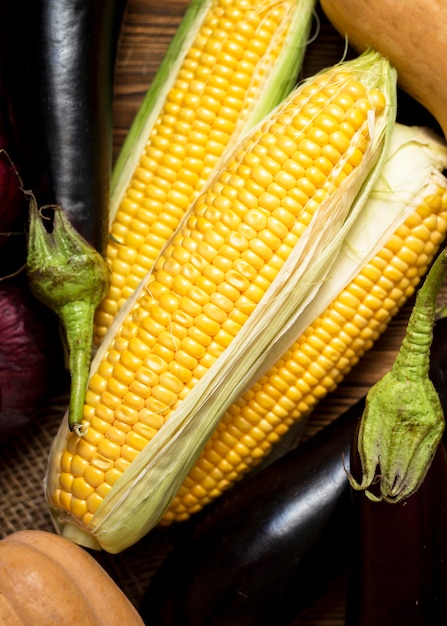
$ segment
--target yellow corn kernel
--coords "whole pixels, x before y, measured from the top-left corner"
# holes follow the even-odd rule
[[[293,424],[309,415],[320,399],[335,388],[384,331],[393,317],[413,293],[441,245],[447,232],[447,191],[440,187],[438,194],[428,198],[397,230],[389,242],[365,267],[318,319],[317,318],[276,365],[229,408],[159,524],[164,525],[187,519],[219,495],[261,461],[275,443]],[[239,458],[232,454],[233,448],[221,447],[228,439],[229,432],[238,446]],[[405,263],[401,270],[401,260],[411,256],[413,265]],[[247,452],[241,455],[240,442],[246,446]],[[230,464],[234,479],[229,480]],[[270,435],[260,435],[260,428]],[[267,444],[261,451],[260,442]],[[431,205],[432,213],[426,213]],[[388,277],[383,274],[384,267]]]
[[[102,358],[93,378],[96,391],[103,385],[98,379],[102,371],[108,378],[106,391],[88,395],[89,400],[99,396],[98,405],[86,406],[84,426],[87,430],[85,438],[98,449],[89,462],[103,471],[108,484],[114,484],[121,471],[119,460],[124,453],[129,461],[150,441],[151,432],[141,433],[135,426],[149,413],[153,414],[154,434],[158,418],[161,426],[193,386],[216,361],[251,314],[287,259],[321,202],[335,190],[338,173],[349,158],[352,146],[365,148],[369,145],[370,115],[380,117],[384,107],[366,109],[363,96],[359,105],[365,121],[352,139],[339,144],[339,158],[331,172],[317,175],[319,189],[306,183],[311,199],[306,196],[290,228],[269,230],[280,206],[274,201],[258,202],[281,168],[263,148],[282,145],[285,132],[297,138],[308,153],[307,137],[314,132],[313,118],[296,130],[294,126],[297,111],[307,106],[309,98],[298,90],[280,109],[281,125],[275,117],[254,131],[236,151],[233,158],[195,202],[185,221],[158,258],[147,281]],[[351,94],[362,90],[355,75],[336,67],[316,79],[319,87],[318,110],[330,111],[331,100],[346,92],[354,109],[357,105]],[[251,453],[260,459],[287,426],[278,426],[276,432],[268,419],[261,418],[254,426],[252,438],[257,442]],[[241,201],[218,207],[214,201],[216,197],[235,197],[239,189],[252,185],[254,170],[260,190],[257,207],[249,210]],[[177,362],[179,351],[187,354],[196,366],[190,379],[178,375],[172,365]],[[213,282],[214,272],[204,272],[211,265],[225,272],[225,285],[231,287],[223,306],[218,306],[220,283]],[[227,443],[217,446],[226,462],[248,467],[248,462]],[[61,457],[64,467],[72,463],[67,454],[75,458],[80,440],[76,435],[69,435]],[[96,424],[98,407],[105,407],[113,411],[114,421],[99,431]],[[129,426],[125,446],[108,436],[117,421]],[[61,484],[50,495],[52,506],[65,509],[67,498],[62,496],[63,488]],[[143,386],[144,408],[138,409],[127,401]],[[303,377],[309,387],[317,388],[321,368],[314,366],[318,370]],[[310,156],[297,147],[291,158],[296,163],[307,160]],[[90,519],[92,503],[100,500],[91,498],[80,524]],[[256,399],[264,411],[270,404],[266,394]],[[298,177],[288,193],[293,194],[302,179],[302,170],[297,168]],[[69,505],[67,512],[75,516],[82,508]],[[101,486],[91,485],[98,494],[106,490]],[[216,469],[215,476],[220,478],[221,471]],[[138,354],[133,353],[135,341]],[[175,290],[180,283],[180,293]],[[226,484],[231,482],[226,474]]]
[[[111,289],[98,309],[95,318],[94,341],[99,344],[122,305],[132,294],[141,280],[151,268],[161,249],[176,229],[183,215],[217,167],[225,151],[255,119],[251,118],[279,59],[289,33],[295,28],[303,42],[293,47],[297,66],[304,47],[306,31],[293,26],[295,13],[308,14],[310,23],[313,2],[299,3],[294,0],[283,0],[273,3],[268,0],[213,0],[189,49],[185,55],[148,136],[146,144],[116,211],[112,211],[107,257],[111,270]],[[290,66],[281,90],[277,88],[269,95],[272,109],[282,97],[279,93],[290,79],[290,89],[293,83]]]

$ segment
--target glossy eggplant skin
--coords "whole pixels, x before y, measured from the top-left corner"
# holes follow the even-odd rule
[[[430,468],[420,488],[407,501],[394,504],[370,501],[363,492],[353,492],[353,516],[355,532],[352,538],[353,545],[347,608],[346,626],[445,626],[447,622],[447,453],[442,441]],[[351,466],[353,472],[359,469],[357,454],[353,451]]]
[[[349,453],[352,436],[364,406],[362,399],[335,421],[294,450],[236,486],[202,514],[192,519],[192,524],[158,570],[143,600],[140,611],[146,623],[151,626],[265,626],[285,626],[321,592],[346,561],[349,550],[349,485],[343,464],[343,454],[349,467]]]
[[[407,501],[394,504],[370,501],[363,492],[352,491],[353,534],[347,609],[346,626],[445,626],[447,622],[447,455],[444,436],[422,485]],[[436,388],[445,412],[447,408],[447,318],[441,318],[435,323],[431,353],[430,376]],[[356,444],[357,432],[354,433],[350,464],[353,475],[359,478],[360,467]]]
[[[101,252],[105,251],[108,223],[108,209],[113,143],[113,76],[118,37],[125,7],[125,0],[3,0],[0,4],[0,69],[13,136],[11,152],[26,189],[33,190],[39,205],[60,204],[78,232]]]

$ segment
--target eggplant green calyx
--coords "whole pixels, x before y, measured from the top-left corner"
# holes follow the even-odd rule
[[[93,323],[95,309],[108,291],[109,275],[106,263],[102,256],[73,228],[61,207],[54,205],[38,208],[34,195],[30,194],[29,228],[27,256],[27,273],[30,287],[35,296],[57,314],[61,321],[64,329],[68,352],[68,366],[71,378],[71,388],[68,414],[69,428],[79,435],[85,434],[82,427],[83,409],[92,354]],[[43,210],[52,210],[54,219],[45,218]],[[49,223],[50,229],[45,226],[45,222]]]
[[[367,497],[374,502],[382,500],[393,503],[408,499],[421,485],[430,466],[444,430],[445,422],[441,401],[429,376],[430,354],[436,310],[437,294],[447,274],[447,247],[437,257],[417,295],[404,338],[391,370],[369,390],[358,433],[358,449],[362,470],[361,481],[357,482],[352,475],[348,475],[351,486],[356,490],[364,490]]]

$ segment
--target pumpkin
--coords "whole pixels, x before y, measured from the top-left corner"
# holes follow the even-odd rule
[[[359,52],[370,47],[385,55],[397,71],[400,87],[428,110],[438,122],[443,132],[447,137],[447,3],[440,0],[413,0],[409,2],[390,0],[320,0],[323,11],[338,32],[347,37],[350,45]]]
[[[70,541],[50,532],[35,530],[26,530],[13,533],[0,541],[0,625],[8,626],[143,626],[143,621],[130,601],[96,560],[84,549]]]

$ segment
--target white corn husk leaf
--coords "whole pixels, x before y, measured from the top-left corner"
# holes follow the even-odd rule
[[[79,543],[114,553],[122,551],[137,541],[158,523],[228,407],[284,353],[296,338],[299,320],[311,307],[321,286],[325,284],[346,237],[354,223],[359,218],[386,159],[395,119],[395,97],[396,75],[386,59],[371,50],[356,59],[344,63],[358,73],[360,80],[378,86],[385,94],[388,105],[380,116],[370,118],[369,128],[371,140],[362,163],[353,176],[348,176],[338,189],[326,198],[263,298],[237,335],[216,362],[193,388],[158,432],[117,481],[94,515],[88,527],[82,527],[66,513],[51,509],[56,531]],[[92,373],[99,363],[117,328],[134,305],[145,286],[144,281],[125,305],[107,334],[92,363]],[[53,443],[46,480],[48,493],[54,488],[54,467],[69,431],[64,420]],[[275,113],[260,123],[259,128],[267,128]],[[293,94],[277,108],[285,107]]]
[[[313,0],[258,0],[253,6],[252,13],[267,12],[281,5],[287,7],[281,27],[277,29],[269,44],[267,52],[262,57],[256,67],[256,72],[253,77],[260,81],[252,106],[244,110],[239,117],[234,133],[227,148],[227,153],[238,140],[261,120],[290,93],[296,83],[310,36],[311,25],[317,2]],[[216,0],[192,0],[176,32],[138,111],[124,142],[113,170],[111,190],[110,213],[110,222],[112,222],[147,142],[165,103],[168,94],[178,77],[178,73],[186,55],[193,43],[211,7],[216,4]],[[287,28],[287,33],[278,56],[274,64],[269,56],[270,51],[276,49]],[[225,153],[220,161],[225,160]]]
[[[426,127],[408,126],[396,123],[393,130],[386,160],[382,171],[371,192],[361,213],[353,223],[345,239],[331,271],[316,295],[310,307],[300,315],[294,329],[299,337],[313,322],[338,296],[341,291],[358,275],[367,264],[386,244],[391,236],[424,201],[441,187],[447,187],[447,180],[442,172],[447,169],[447,146],[445,140]]]

